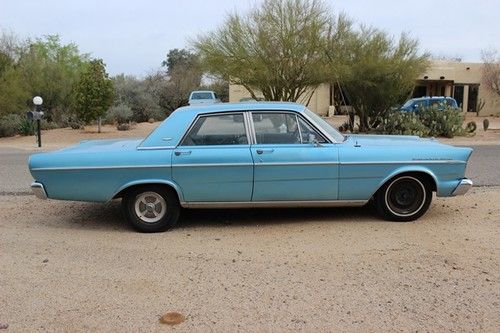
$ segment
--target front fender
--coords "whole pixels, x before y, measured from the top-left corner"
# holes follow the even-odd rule
[[[396,176],[404,173],[415,172],[424,173],[430,176],[433,180],[436,186],[438,197],[439,195],[439,188],[440,190],[439,182],[437,177],[428,167],[416,165],[408,165],[402,166],[397,168],[390,173],[378,183],[376,190],[371,193],[370,198],[388,181]]]

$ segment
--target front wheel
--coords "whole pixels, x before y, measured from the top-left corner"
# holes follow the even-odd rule
[[[122,208],[127,219],[135,229],[141,232],[158,232],[167,230],[173,227],[177,224],[180,209],[176,193],[174,191],[164,187],[155,185],[148,185],[133,189],[127,193],[122,200]]]
[[[432,191],[428,182],[421,177],[408,175],[403,175],[391,180],[378,191],[375,197],[376,206],[379,213],[386,219],[394,221],[412,221],[417,219],[423,215],[428,209],[432,200]]]

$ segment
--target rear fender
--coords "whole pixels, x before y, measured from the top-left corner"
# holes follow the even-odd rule
[[[119,193],[133,186],[142,185],[147,185],[160,184],[167,185],[173,188],[176,192],[178,196],[180,202],[183,202],[184,200],[182,191],[178,184],[174,182],[169,180],[159,179],[140,179],[142,180],[138,180],[127,183],[122,186],[117,190],[114,193],[110,200],[114,199]]]

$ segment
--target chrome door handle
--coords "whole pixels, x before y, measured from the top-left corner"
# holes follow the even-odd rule
[[[256,150],[257,154],[261,154],[270,153],[274,152],[274,149],[258,149]]]
[[[191,153],[191,151],[176,151],[173,153],[177,156],[184,155],[190,155]]]

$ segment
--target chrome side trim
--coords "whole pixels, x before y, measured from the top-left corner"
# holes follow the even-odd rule
[[[171,168],[170,164],[166,165],[134,165],[112,166],[86,166],[64,167],[59,167],[37,168],[32,168],[31,171],[54,171],[77,170],[93,170],[116,169],[123,169],[156,168]]]
[[[181,206],[185,208],[213,208],[217,209],[242,208],[278,208],[289,207],[293,208],[310,207],[351,207],[362,206],[368,202],[367,200],[326,200],[324,201],[266,201],[244,202],[181,202]]]
[[[194,164],[173,164],[172,167],[232,167],[249,166],[253,166],[253,164],[251,163],[200,163]]]
[[[48,198],[45,190],[43,184],[40,183],[35,181],[31,185],[31,189],[37,198],[42,199],[44,200]]]
[[[341,165],[367,165],[388,164],[407,164],[411,165],[412,164],[463,164],[467,163],[465,161],[457,160],[412,160],[408,161],[369,161],[363,162],[365,161],[353,162],[340,162]]]
[[[256,162],[255,164],[256,168],[258,166],[297,166],[306,165],[304,166],[311,165],[330,165],[335,166],[341,164],[338,162],[323,161],[320,161],[316,162]]]
[[[135,149],[138,150],[166,150],[173,149],[176,147],[174,146],[144,146],[139,146]]]
[[[473,185],[473,183],[470,179],[466,178],[465,178],[461,180],[455,189],[452,193],[452,196],[464,195]]]

